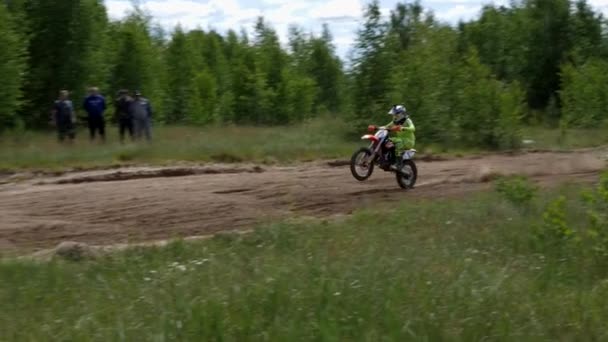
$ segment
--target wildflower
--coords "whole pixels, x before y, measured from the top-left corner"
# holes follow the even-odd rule
[[[203,259],[201,260],[195,260],[193,263],[198,266],[200,266],[209,261],[209,259]]]

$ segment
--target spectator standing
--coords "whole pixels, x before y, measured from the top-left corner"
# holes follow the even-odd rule
[[[115,102],[115,114],[118,121],[119,126],[119,130],[120,140],[123,144],[125,133],[127,130],[132,141],[134,137],[134,133],[133,118],[131,111],[131,106],[133,102],[133,98],[129,96],[128,91],[126,90],[119,90],[118,97]]]
[[[72,101],[69,100],[69,92],[66,90],[62,90],[59,95],[59,99],[55,101],[53,109],[53,117],[57,129],[59,142],[63,142],[67,136],[71,143],[75,138],[75,129],[76,117]]]
[[[131,106],[131,113],[132,111],[136,139],[140,140],[144,134],[147,141],[151,141],[151,127],[152,111],[150,102],[139,91],[135,91],[135,98]]]
[[[89,89],[89,95],[85,98],[83,106],[88,115],[88,122],[90,134],[90,139],[93,141],[95,138],[97,132],[99,132],[100,137],[102,141],[105,141],[105,124],[104,113],[106,109],[106,103],[104,97],[100,95],[98,87],[93,87]]]

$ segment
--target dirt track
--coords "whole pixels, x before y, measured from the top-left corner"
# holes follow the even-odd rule
[[[494,174],[526,174],[546,186],[568,181],[593,182],[605,164],[606,151],[590,150],[570,153],[533,153],[510,156],[500,155],[429,162],[418,161],[420,177],[417,189],[406,192],[399,189],[392,174],[378,170],[368,182],[359,183],[352,178],[347,166],[330,166],[326,163],[307,164],[293,167],[255,167],[211,166],[172,168],[140,168],[74,173],[58,177],[42,177],[0,185],[0,250],[34,250],[53,247],[60,242],[68,240],[98,245],[155,240],[208,234],[220,231],[249,228],[260,220],[287,217],[295,214],[321,216],[347,213],[382,201],[459,196],[488,187],[487,180]]]

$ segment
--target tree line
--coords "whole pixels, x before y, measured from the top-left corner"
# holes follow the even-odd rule
[[[48,121],[48,110],[60,89],[70,89],[73,100],[80,101],[88,86],[97,86],[112,98],[121,89],[140,90],[153,102],[160,121],[171,124],[201,124],[229,122],[239,124],[286,124],[325,112],[340,112],[342,108],[344,74],[341,61],[336,55],[329,28],[325,26],[321,35],[315,36],[296,27],[291,29],[289,49],[282,47],[276,31],[262,18],[258,19],[251,33],[230,31],[223,35],[213,30],[196,29],[185,32],[179,25],[169,35],[146,12],[135,6],[128,16],[119,21],[109,21],[102,0],[68,0],[62,1],[30,0],[1,0],[0,5],[1,60],[9,62],[1,65],[0,74],[5,81],[0,86],[0,117],[4,127],[19,124],[29,127],[44,127]]]
[[[97,85],[111,97],[120,89],[140,90],[153,102],[160,121],[170,124],[202,124],[223,123],[273,125],[293,123],[325,113],[342,116],[358,129],[366,123],[386,121],[385,111],[394,103],[404,103],[413,114],[422,141],[493,147],[511,147],[519,143],[519,125],[540,123],[568,127],[596,127],[606,122],[608,62],[607,21],[584,0],[517,0],[506,6],[485,5],[477,19],[453,25],[441,22],[418,2],[399,2],[387,17],[383,17],[377,0],[368,3],[349,61],[338,58],[329,26],[324,26],[321,34],[315,35],[296,26],[290,29],[287,44],[282,45],[272,25],[261,18],[248,30],[220,32],[198,29],[186,31],[178,26],[168,33],[137,5],[122,21],[109,20],[102,0],[0,0],[0,78],[0,127],[44,127],[48,121],[48,107],[60,89],[69,89],[78,103],[88,86]]]
[[[366,8],[364,24],[359,32],[355,48],[354,67],[350,74],[353,110],[358,121],[365,121],[371,113],[380,113],[386,102],[405,102],[413,113],[423,140],[445,144],[461,144],[494,148],[517,146],[521,142],[519,128],[523,124],[541,124],[566,127],[597,127],[607,122],[607,51],[608,43],[606,19],[584,0],[520,0],[511,2],[509,6],[484,5],[478,19],[452,26],[438,21],[431,12],[425,10],[418,2],[398,4],[387,20],[383,18],[377,2],[373,2]]]

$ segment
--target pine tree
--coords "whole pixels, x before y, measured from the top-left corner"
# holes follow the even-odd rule
[[[237,42],[232,47],[230,64],[231,74],[231,88],[234,95],[232,111],[231,110],[232,117],[226,120],[239,124],[246,123],[261,123],[262,109],[259,105],[262,79],[258,75],[253,49],[250,49],[245,35],[241,35]]]
[[[364,15],[364,23],[357,36],[355,46],[355,54],[352,61],[353,67],[353,78],[352,103],[354,107],[355,127],[361,127],[370,122],[384,120],[385,116],[380,114],[386,112],[387,104],[387,95],[389,91],[389,82],[393,61],[390,51],[386,47],[386,37],[388,29],[387,23],[382,20],[378,1],[374,1],[368,5]]]
[[[608,50],[603,38],[603,31],[604,19],[602,13],[596,13],[587,2],[586,0],[577,0],[574,6],[574,11],[570,18],[570,35],[569,39],[573,42],[573,50],[571,54],[571,58],[579,63],[583,63],[588,59],[594,57],[608,57]]]
[[[4,4],[0,3],[0,47],[0,61],[0,78],[3,82],[0,82],[0,132],[5,129],[12,126],[15,122],[15,114],[19,107],[22,99],[21,84],[25,67],[25,60],[24,55],[25,49],[23,37],[18,34],[10,14],[7,8]]]
[[[541,109],[547,105],[552,95],[557,93],[560,84],[559,73],[560,67],[566,54],[572,46],[569,34],[570,24],[570,0],[527,0],[526,7],[526,13],[529,19],[528,35],[529,39],[526,68],[522,71],[527,75],[528,103],[532,108]]]
[[[164,92],[162,87],[163,73],[165,66],[161,58],[163,52],[150,34],[150,17],[138,8],[135,8],[133,12],[122,21],[112,26],[110,39],[115,50],[112,56],[112,67],[110,75],[110,88],[113,94],[122,89],[127,89],[131,91],[140,90],[152,103],[157,120],[166,121],[165,116],[167,112],[164,108]]]
[[[522,113],[521,105],[524,101],[523,93],[516,84],[508,85],[495,79],[488,67],[481,64],[476,50],[471,49],[457,67],[453,87],[458,90],[452,109],[454,118],[458,125],[460,141],[467,146],[479,146],[487,148],[502,148],[518,147],[520,140],[519,132]]]
[[[399,62],[393,69],[391,80],[391,90],[390,94],[391,103],[404,103],[410,112],[419,132],[423,132],[418,139],[423,142],[439,142],[448,145],[457,143],[460,139],[458,127],[458,119],[454,116],[455,96],[461,90],[456,88],[454,83],[456,66],[459,60],[457,52],[457,35],[451,28],[430,26],[424,23],[417,23],[414,29],[416,34],[410,37],[408,50],[402,51],[397,58]]]
[[[587,128],[600,127],[608,123],[608,62],[602,59],[590,59],[582,65],[578,66],[571,64],[567,64],[562,67],[562,90],[560,94],[562,102],[564,115],[562,119],[564,124],[570,127],[582,127]]]
[[[288,62],[288,56],[281,47],[276,31],[267,25],[261,16],[255,26],[255,38],[253,44],[255,56],[256,74],[257,78],[256,82],[257,104],[259,112],[256,123],[275,124],[283,124],[289,122],[289,105],[283,100],[285,97],[284,77]]]
[[[416,29],[424,18],[423,13],[423,9],[418,0],[412,4],[400,3],[397,4],[395,10],[392,11],[390,17],[390,34],[396,36],[399,43],[397,47],[400,52],[408,49],[413,41],[413,37],[416,33]]]
[[[315,82],[318,88],[318,92],[315,102],[317,109],[322,108],[331,112],[340,112],[343,108],[343,78],[342,63],[336,55],[335,48],[333,45],[333,39],[328,26],[324,24],[321,38],[312,38],[310,44],[310,59],[307,65],[307,73]]]
[[[168,77],[165,92],[167,96],[166,107],[167,114],[165,118],[168,123],[191,122],[200,122],[203,115],[201,112],[200,101],[197,85],[195,81],[196,69],[194,60],[196,56],[188,39],[181,26],[176,27],[166,50],[165,62],[167,67],[167,73]]]
[[[40,125],[47,122],[49,107],[60,89],[66,89],[73,92],[72,98],[77,102],[84,96],[87,86],[94,85],[103,86],[107,68],[104,56],[107,16],[102,0],[73,0],[57,1],[27,0],[25,14],[27,19],[29,43],[28,48],[29,64],[29,72],[26,79],[25,90],[28,95],[28,102],[22,114],[24,120],[31,125]]]

